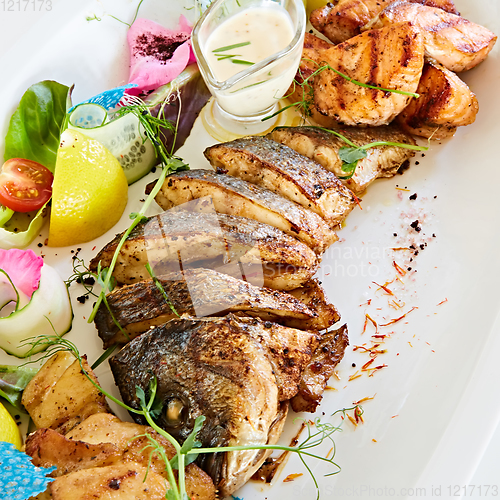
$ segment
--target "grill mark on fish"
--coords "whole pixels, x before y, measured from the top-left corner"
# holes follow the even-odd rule
[[[334,2],[330,2],[323,6],[311,12],[310,21],[314,28],[324,35],[334,43],[341,43],[359,34],[363,26],[376,16],[394,0],[341,0]],[[417,3],[439,8],[448,12],[459,15],[459,13],[451,0],[408,0],[412,3]]]
[[[457,127],[468,125],[474,122],[478,109],[477,98],[457,75],[435,61],[429,59],[425,64],[423,73],[417,91],[420,97],[411,100],[408,106],[397,118],[397,122],[408,132],[435,140],[440,140],[453,135]]]
[[[207,148],[204,153],[207,158],[216,169],[217,173],[226,173],[272,191],[315,212],[327,221],[332,228],[340,224],[355,206],[355,201],[351,192],[340,182],[336,176],[317,163],[299,154],[292,149],[265,137],[246,137],[231,142],[220,144]]]
[[[422,70],[424,59],[423,35],[409,23],[405,23],[392,26],[365,32],[347,41],[325,50],[318,49],[315,60],[320,65],[326,64],[357,81],[368,82],[372,86],[408,92],[415,92]],[[318,112],[343,124],[352,126],[359,125],[377,126],[387,124],[402,111],[411,97],[407,95],[360,86],[347,80],[330,69],[325,69],[316,75],[313,80],[314,104]]]
[[[435,7],[397,0],[386,7],[362,29],[380,28],[384,26],[395,26],[401,23],[410,22],[422,33],[424,42],[426,56],[433,58],[450,70],[456,72],[465,71],[471,69],[484,60],[493,47],[497,39],[496,35],[483,26],[469,21],[454,13],[450,13]]]

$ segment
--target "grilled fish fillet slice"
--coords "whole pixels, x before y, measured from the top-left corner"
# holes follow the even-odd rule
[[[211,197],[216,212],[246,217],[268,224],[305,243],[319,255],[338,239],[335,233],[322,218],[315,213],[300,206],[268,190],[228,175],[218,174],[210,170],[197,169],[173,174],[167,177],[156,198],[156,202],[165,210],[190,201],[204,197]]]
[[[114,377],[124,401],[134,407],[138,406],[136,386],[147,389],[151,376],[155,376],[158,382],[157,396],[168,408],[177,403],[177,418],[172,419],[172,412],[165,411],[157,422],[170,433],[182,440],[188,436],[197,417],[203,415],[207,418],[198,438],[204,446],[214,446],[275,443],[282,430],[287,404],[280,404],[280,395],[285,398],[296,392],[302,370],[307,364],[318,341],[316,335],[272,324],[268,329],[263,322],[253,318],[240,318],[230,315],[224,318],[180,319],[171,321],[136,338],[110,360]],[[201,457],[200,464],[212,478],[222,497],[229,495],[245,483],[269,455],[261,450],[224,453]],[[283,387],[278,387],[278,379],[285,383]]]
[[[358,81],[383,88],[415,93],[421,75],[424,61],[423,38],[419,30],[408,23],[368,31],[320,53],[321,65],[327,63],[331,67]],[[315,76],[313,85],[315,106],[320,113],[328,116],[345,125],[366,125],[375,126],[387,124],[405,108],[409,101],[409,96],[391,92],[366,88],[351,82],[329,69],[325,69]]]
[[[302,411],[314,413],[321,402],[323,393],[329,379],[333,374],[335,368],[344,356],[345,350],[349,344],[348,339],[347,325],[344,325],[337,330],[324,333],[321,338],[319,345],[315,351],[308,366],[303,373],[299,387],[299,392],[291,400],[292,409],[296,412],[302,412]]]
[[[306,158],[290,148],[265,137],[257,136],[255,137],[246,137],[207,148],[204,153],[207,158],[218,173],[225,173],[270,190],[315,212],[328,222],[331,227],[339,226],[356,205],[353,194],[341,183],[337,177],[317,163]]]
[[[393,26],[401,23],[410,22],[423,33],[426,56],[433,58],[450,70],[457,72],[469,70],[484,60],[495,44],[497,36],[485,27],[474,23],[454,14],[448,13],[440,9],[418,4],[401,1],[396,1],[383,10],[380,14],[366,25],[365,29],[378,28],[385,26]]]
[[[326,6],[317,9],[312,12],[310,17],[310,21],[314,28],[324,35],[334,43],[341,43],[359,34],[362,27],[378,14],[386,7],[391,4],[393,0],[337,0],[339,1],[328,2]],[[442,9],[453,14],[459,14],[454,4],[451,0],[409,0],[413,3],[417,3]]]
[[[340,177],[346,175],[342,170],[342,161],[338,154],[339,149],[346,146],[345,142],[330,132],[314,127],[278,127],[269,134],[272,139],[281,143],[285,144],[299,153],[319,163]],[[358,194],[364,191],[371,182],[378,178],[394,176],[404,162],[414,156],[414,151],[396,146],[377,146],[367,150],[367,157],[359,161],[353,176],[349,179],[342,180],[354,193]],[[414,139],[394,125],[372,128],[362,128],[346,127],[337,130],[356,145],[360,146],[374,142],[381,141],[393,142],[415,145]]]
[[[290,320],[309,321],[313,322],[319,316],[302,302],[289,294],[267,288],[259,288],[246,282],[212,270],[202,268],[187,270],[182,274],[174,273],[157,277],[168,297],[170,305],[165,299],[162,293],[151,279],[116,289],[107,295],[107,306],[102,303],[95,317],[95,324],[105,349],[115,344],[124,344],[154,326],[160,325],[178,317],[169,305],[180,315],[186,314],[195,317],[224,315],[230,312],[240,311],[252,316],[288,325]],[[119,323],[122,330],[118,328],[115,321]]]
[[[288,292],[306,305],[319,316],[313,320],[308,320],[304,321],[290,319],[289,326],[301,329],[308,329],[323,330],[327,329],[340,320],[340,315],[334,304],[328,300],[320,283],[317,279],[312,279],[301,287]]]
[[[152,217],[136,226],[120,251],[113,274],[119,284],[129,284],[149,278],[145,265],[152,259],[155,263],[155,274],[163,274],[180,269],[179,257],[182,261],[182,267],[207,267],[224,269],[225,262],[245,262],[247,266],[255,265],[257,271],[263,272],[264,286],[277,289],[291,289],[301,285],[312,277],[318,266],[317,256],[307,245],[270,226],[248,218],[221,214],[216,215],[182,211],[174,212],[168,211]],[[98,253],[90,263],[90,269],[96,271],[100,261],[102,267],[108,267],[123,233],[118,235]]]
[[[465,126],[474,122],[479,108],[476,96],[462,80],[454,73],[435,61],[430,60],[426,62],[417,92],[420,97],[411,99],[410,103],[396,119],[400,126],[409,133],[435,140],[439,140],[453,136],[458,126]]]

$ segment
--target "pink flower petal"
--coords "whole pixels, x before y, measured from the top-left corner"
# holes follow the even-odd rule
[[[6,250],[0,249],[0,268],[6,272],[14,284],[14,286],[31,298],[34,291],[38,289],[41,273],[41,269],[43,265],[43,259],[35,254],[32,250],[24,250],[14,249]]]
[[[137,87],[129,89],[127,93],[137,95],[145,91],[154,90],[176,78],[194,58],[190,42],[191,27],[185,18],[181,16],[177,30],[169,30],[152,21],[140,18],[136,20],[129,30],[127,35],[130,51],[130,70],[129,83],[137,84]]]

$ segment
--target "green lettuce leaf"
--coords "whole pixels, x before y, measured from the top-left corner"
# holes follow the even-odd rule
[[[5,141],[5,148],[4,161],[13,158],[21,158],[33,160],[43,165],[53,172],[55,167],[56,157],[60,139],[60,132],[65,119],[70,97],[70,88],[55,81],[42,81],[31,86],[24,94],[17,109],[11,119]]]
[[[38,368],[23,366],[18,366],[0,365],[0,397],[3,397],[19,410],[24,410],[21,401],[22,393],[27,385],[38,371]]]

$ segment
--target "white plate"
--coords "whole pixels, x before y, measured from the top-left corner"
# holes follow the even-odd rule
[[[476,123],[458,131],[454,139],[434,145],[424,158],[418,155],[405,175],[374,183],[363,198],[362,209],[353,211],[340,235],[344,241],[329,249],[320,273],[330,298],[336,303],[349,327],[352,346],[369,341],[374,329],[370,323],[362,335],[365,312],[382,324],[417,306],[406,318],[380,332],[394,332],[373,366],[387,364],[387,368],[348,382],[348,378],[368,360],[367,354],[349,349],[339,369],[340,380],[330,381],[337,391],[327,391],[318,415],[329,414],[367,396],[377,396],[364,404],[364,425],[344,424],[344,431],[337,436],[337,460],[343,472],[331,478],[320,477],[329,470],[317,463],[311,463],[321,485],[322,498],[456,498],[465,493],[467,498],[495,497],[492,487],[487,493],[485,484],[498,484],[498,472],[486,461],[475,473],[500,418],[500,405],[497,357],[500,347],[500,322],[498,318],[500,295],[500,238],[497,223],[500,210],[498,155],[500,103],[497,92],[500,75],[498,44],[484,63],[462,76],[479,98],[480,110]],[[5,133],[10,116],[26,88],[37,80],[52,79],[75,85],[74,103],[127,81],[125,27],[105,13],[130,21],[138,2],[129,0],[72,2],[53,0],[51,11],[22,12],[5,12],[10,2],[0,2],[0,26],[2,90],[0,103],[1,135]],[[397,297],[406,303],[401,312],[387,307],[387,296],[371,282],[386,283],[396,275],[391,248],[407,244],[410,234],[423,241],[424,232],[429,245],[410,264],[418,273],[404,276],[405,292],[398,289]],[[261,498],[316,498],[311,481],[305,475],[288,483],[281,482],[290,473],[305,472],[296,459],[291,459],[271,489],[254,483],[237,493],[246,500]],[[81,305],[74,300],[75,325],[68,335],[92,361],[102,352],[94,327],[86,322],[92,304]],[[462,15],[500,34],[500,5],[497,0],[455,0]],[[138,207],[144,185],[152,175],[131,188],[129,205],[120,223],[102,238],[82,246],[81,256],[87,260],[129,222],[127,214]],[[172,28],[180,12],[191,13],[179,3],[146,0],[140,14]],[[212,142],[198,122],[188,145],[180,153],[195,167],[206,167],[200,150]],[[36,245],[46,237],[44,233],[32,246],[66,278],[71,270],[71,248],[40,250]],[[112,387],[111,378],[104,367],[97,370],[103,384]],[[423,230],[418,234],[408,226],[410,222],[419,219]],[[18,363],[16,359],[0,353],[0,363]],[[102,21],[86,22],[86,16],[96,14]],[[499,439],[486,456],[496,456]],[[396,251],[396,261],[402,264],[401,251]],[[419,195],[414,202],[407,199],[413,192]],[[83,291],[73,288],[73,299]],[[359,306],[371,298],[371,305]]]

